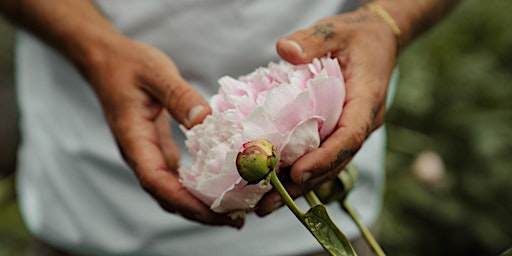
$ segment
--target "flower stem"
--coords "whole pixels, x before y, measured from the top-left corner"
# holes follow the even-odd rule
[[[379,256],[384,256],[386,255],[382,248],[380,246],[371,233],[366,227],[360,220],[353,208],[350,206],[347,200],[343,200],[342,204],[341,202],[342,207],[351,217],[360,230],[363,236],[370,246],[375,253]]]
[[[284,202],[288,207],[301,222],[304,222],[304,218],[303,216],[304,214],[295,203],[282,184],[277,176],[277,175],[274,169],[270,174],[270,181],[272,185],[280,195]]]
[[[310,206],[313,207],[317,205],[321,205],[322,203],[316,194],[312,189],[311,191],[307,192],[304,196]]]

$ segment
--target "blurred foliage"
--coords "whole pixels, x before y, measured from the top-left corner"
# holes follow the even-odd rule
[[[411,46],[400,58],[401,78],[395,101],[387,117],[389,139],[387,165],[387,187],[381,226],[381,242],[389,255],[499,255],[512,245],[512,31],[510,27],[512,23],[512,1],[489,0],[485,1],[467,0],[443,23],[429,32]],[[440,155],[444,161],[446,175],[436,184],[425,184],[412,170],[412,162],[422,151],[433,151]]]
[[[430,31],[405,51],[400,58],[401,80],[394,103],[387,118],[389,141],[387,163],[387,186],[383,214],[380,223],[380,242],[389,255],[499,255],[512,245],[512,150],[512,28],[512,16],[508,12],[512,10],[512,1],[489,0],[485,1],[467,0],[444,22]],[[0,49],[10,49],[0,51],[0,110],[4,121],[0,122],[1,142],[1,172],[14,169],[14,155],[17,139],[16,122],[17,118],[12,89],[12,32],[0,21]],[[28,233],[23,225],[15,198],[13,180],[12,176],[0,180],[0,255],[22,255],[29,242]],[[424,151],[436,152],[444,161],[445,175],[434,184],[426,182],[413,171],[413,162]]]
[[[0,180],[0,256],[10,256],[25,255],[25,251],[27,250],[29,243],[29,236],[28,232],[24,226],[19,210],[18,205],[15,200],[13,176],[8,177],[10,178]]]

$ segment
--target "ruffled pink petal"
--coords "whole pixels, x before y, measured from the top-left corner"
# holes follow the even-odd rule
[[[247,84],[239,80],[233,78],[229,76],[226,76],[219,79],[218,82],[221,86],[220,91],[220,93],[225,95],[228,96],[239,96],[248,95],[249,93]]]
[[[214,196],[219,196],[236,182],[240,177],[236,168],[235,160],[238,153],[238,151],[231,151],[224,154],[226,158],[222,162],[221,171],[215,170],[216,175],[208,175],[208,178],[202,180],[197,183],[197,190],[201,191],[206,194]],[[205,171],[210,168],[205,167]]]
[[[272,187],[270,184],[265,185],[263,180],[259,184],[251,185],[247,185],[247,182],[240,178],[239,182],[230,189],[226,191],[211,204],[211,209],[216,212],[220,213],[229,212],[236,210],[242,210],[253,209],[266,192],[270,191]]]
[[[244,117],[246,116],[254,110],[257,106],[257,105],[251,97],[247,95],[242,95],[244,96],[227,96],[227,101],[234,106],[240,114]]]
[[[282,167],[290,166],[300,157],[305,154],[319,147],[320,143],[320,138],[318,132],[318,122],[323,118],[319,117],[310,117],[297,125],[288,135],[283,142],[281,149],[278,148],[280,155],[280,163]]]
[[[309,91],[304,91],[297,95],[294,100],[290,102],[281,109],[277,111],[275,117],[271,121],[277,130],[283,132],[287,132],[292,130],[295,126],[308,117],[312,116],[314,114],[311,102],[310,95]]]
[[[232,109],[234,108],[233,104],[229,103],[223,95],[218,94],[216,95],[215,95],[211,98],[210,103],[213,112],[223,112],[229,110],[227,109]]]
[[[338,62],[337,59],[323,58],[320,60],[324,69],[327,73],[328,76],[331,76],[340,78],[340,80],[344,82],[344,78],[342,73]]]
[[[245,120],[242,121],[242,125],[243,129],[244,137],[257,137],[262,134],[273,133],[277,131],[273,125],[269,116],[265,111],[263,107],[257,107],[254,111],[247,116]]]
[[[311,94],[314,108],[314,112],[315,114],[324,118],[324,122],[320,130],[320,139],[322,140],[332,133],[336,126],[342,112],[345,95],[344,85],[340,79],[336,77],[330,77],[326,78],[316,78],[309,81],[308,87]]]
[[[283,107],[294,100],[301,92],[299,89],[292,85],[285,84],[285,85],[280,86],[273,89],[266,94],[266,98],[263,107],[267,114],[271,117],[276,116]]]

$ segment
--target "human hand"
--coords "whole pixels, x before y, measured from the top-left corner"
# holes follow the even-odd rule
[[[376,14],[362,9],[352,13],[344,14],[324,19],[307,29],[299,31],[278,41],[276,46],[278,54],[285,60],[294,64],[303,64],[328,54],[338,59],[344,75],[346,87],[346,98],[343,112],[335,130],[326,140],[322,142],[319,148],[304,155],[295,162],[289,172],[289,179],[284,181],[285,186],[292,197],[297,197],[304,191],[308,191],[327,181],[334,179],[360,148],[370,133],[382,125],[385,112],[387,90],[389,81],[396,62],[397,48],[396,39],[389,26]],[[259,205],[257,213],[262,216],[271,212],[282,204],[279,195],[273,190],[265,196]]]
[[[148,45],[120,36],[112,38],[106,44],[114,47],[103,47],[86,66],[82,66],[82,73],[92,85],[101,102],[105,116],[125,160],[134,171],[142,187],[154,197],[163,208],[170,212],[181,214],[186,218],[206,224],[217,225],[229,225],[239,228],[244,224],[242,220],[234,221],[224,215],[216,214],[186,190],[178,180],[177,173],[179,150],[171,139],[168,112],[180,123],[189,128],[201,122],[211,111],[206,101],[181,77],[175,64],[162,52]]]

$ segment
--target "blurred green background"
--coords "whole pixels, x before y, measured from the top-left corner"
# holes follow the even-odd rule
[[[388,255],[498,255],[512,246],[512,26],[512,1],[502,0],[465,0],[458,9],[440,25],[431,30],[402,53],[400,59],[400,82],[394,103],[387,117],[389,141],[387,157],[387,184],[383,213],[381,218],[379,239]],[[15,151],[19,138],[17,128],[18,116],[13,88],[13,29],[4,21],[0,19],[0,178],[0,255],[23,255],[29,243],[28,233],[22,223],[15,198],[13,171],[15,166]]]

